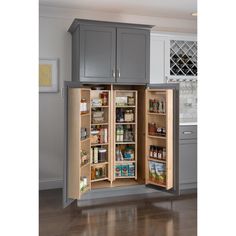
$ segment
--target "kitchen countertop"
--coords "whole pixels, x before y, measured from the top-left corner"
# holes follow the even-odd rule
[[[196,125],[197,127],[197,122],[185,122],[183,123],[179,123],[180,126],[185,126]]]

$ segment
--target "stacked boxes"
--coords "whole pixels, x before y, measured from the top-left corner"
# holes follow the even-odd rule
[[[130,176],[135,176],[135,165],[132,163],[128,163],[130,164],[116,165],[115,168],[115,175],[116,177],[127,176],[125,177]]]

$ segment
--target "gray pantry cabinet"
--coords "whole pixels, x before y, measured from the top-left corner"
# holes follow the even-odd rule
[[[107,82],[112,83],[134,83],[145,84],[149,83],[150,51],[150,30],[151,26],[145,25],[128,24],[118,23],[83,20],[75,19],[68,31],[72,34],[72,80],[84,83],[90,83],[92,82],[101,83]]]
[[[197,187],[197,126],[180,126],[179,139],[179,168],[180,166],[179,174],[180,188],[181,190],[186,189],[196,189]]]

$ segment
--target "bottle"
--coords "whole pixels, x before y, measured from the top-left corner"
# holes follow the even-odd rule
[[[153,149],[152,151],[153,146],[151,144],[149,151],[149,156],[152,157],[153,157]]]
[[[121,126],[120,131],[120,142],[123,142],[124,140],[124,131],[123,126]]]
[[[119,125],[116,129],[116,141],[119,142],[120,142],[120,130]]]
[[[161,147],[158,151],[158,159],[162,159],[162,154]]]
[[[163,158],[165,161],[166,157],[166,148],[163,148]]]
[[[153,100],[151,99],[149,99],[149,112],[153,112]]]
[[[153,112],[156,113],[158,112],[158,102],[155,98],[153,102]]]
[[[106,106],[108,105],[108,94],[109,93],[105,92],[103,94],[103,105]]]
[[[158,147],[154,146],[153,157],[156,158],[157,158],[157,148]]]

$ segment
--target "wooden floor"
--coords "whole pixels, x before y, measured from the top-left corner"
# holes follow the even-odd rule
[[[122,203],[86,208],[78,208],[75,203],[65,209],[62,209],[62,193],[61,189],[54,190],[40,191],[39,198],[40,200],[39,205],[39,228],[40,236],[112,236],[140,236],[197,236],[197,201],[196,194],[186,194],[179,198],[171,201],[146,200]]]

